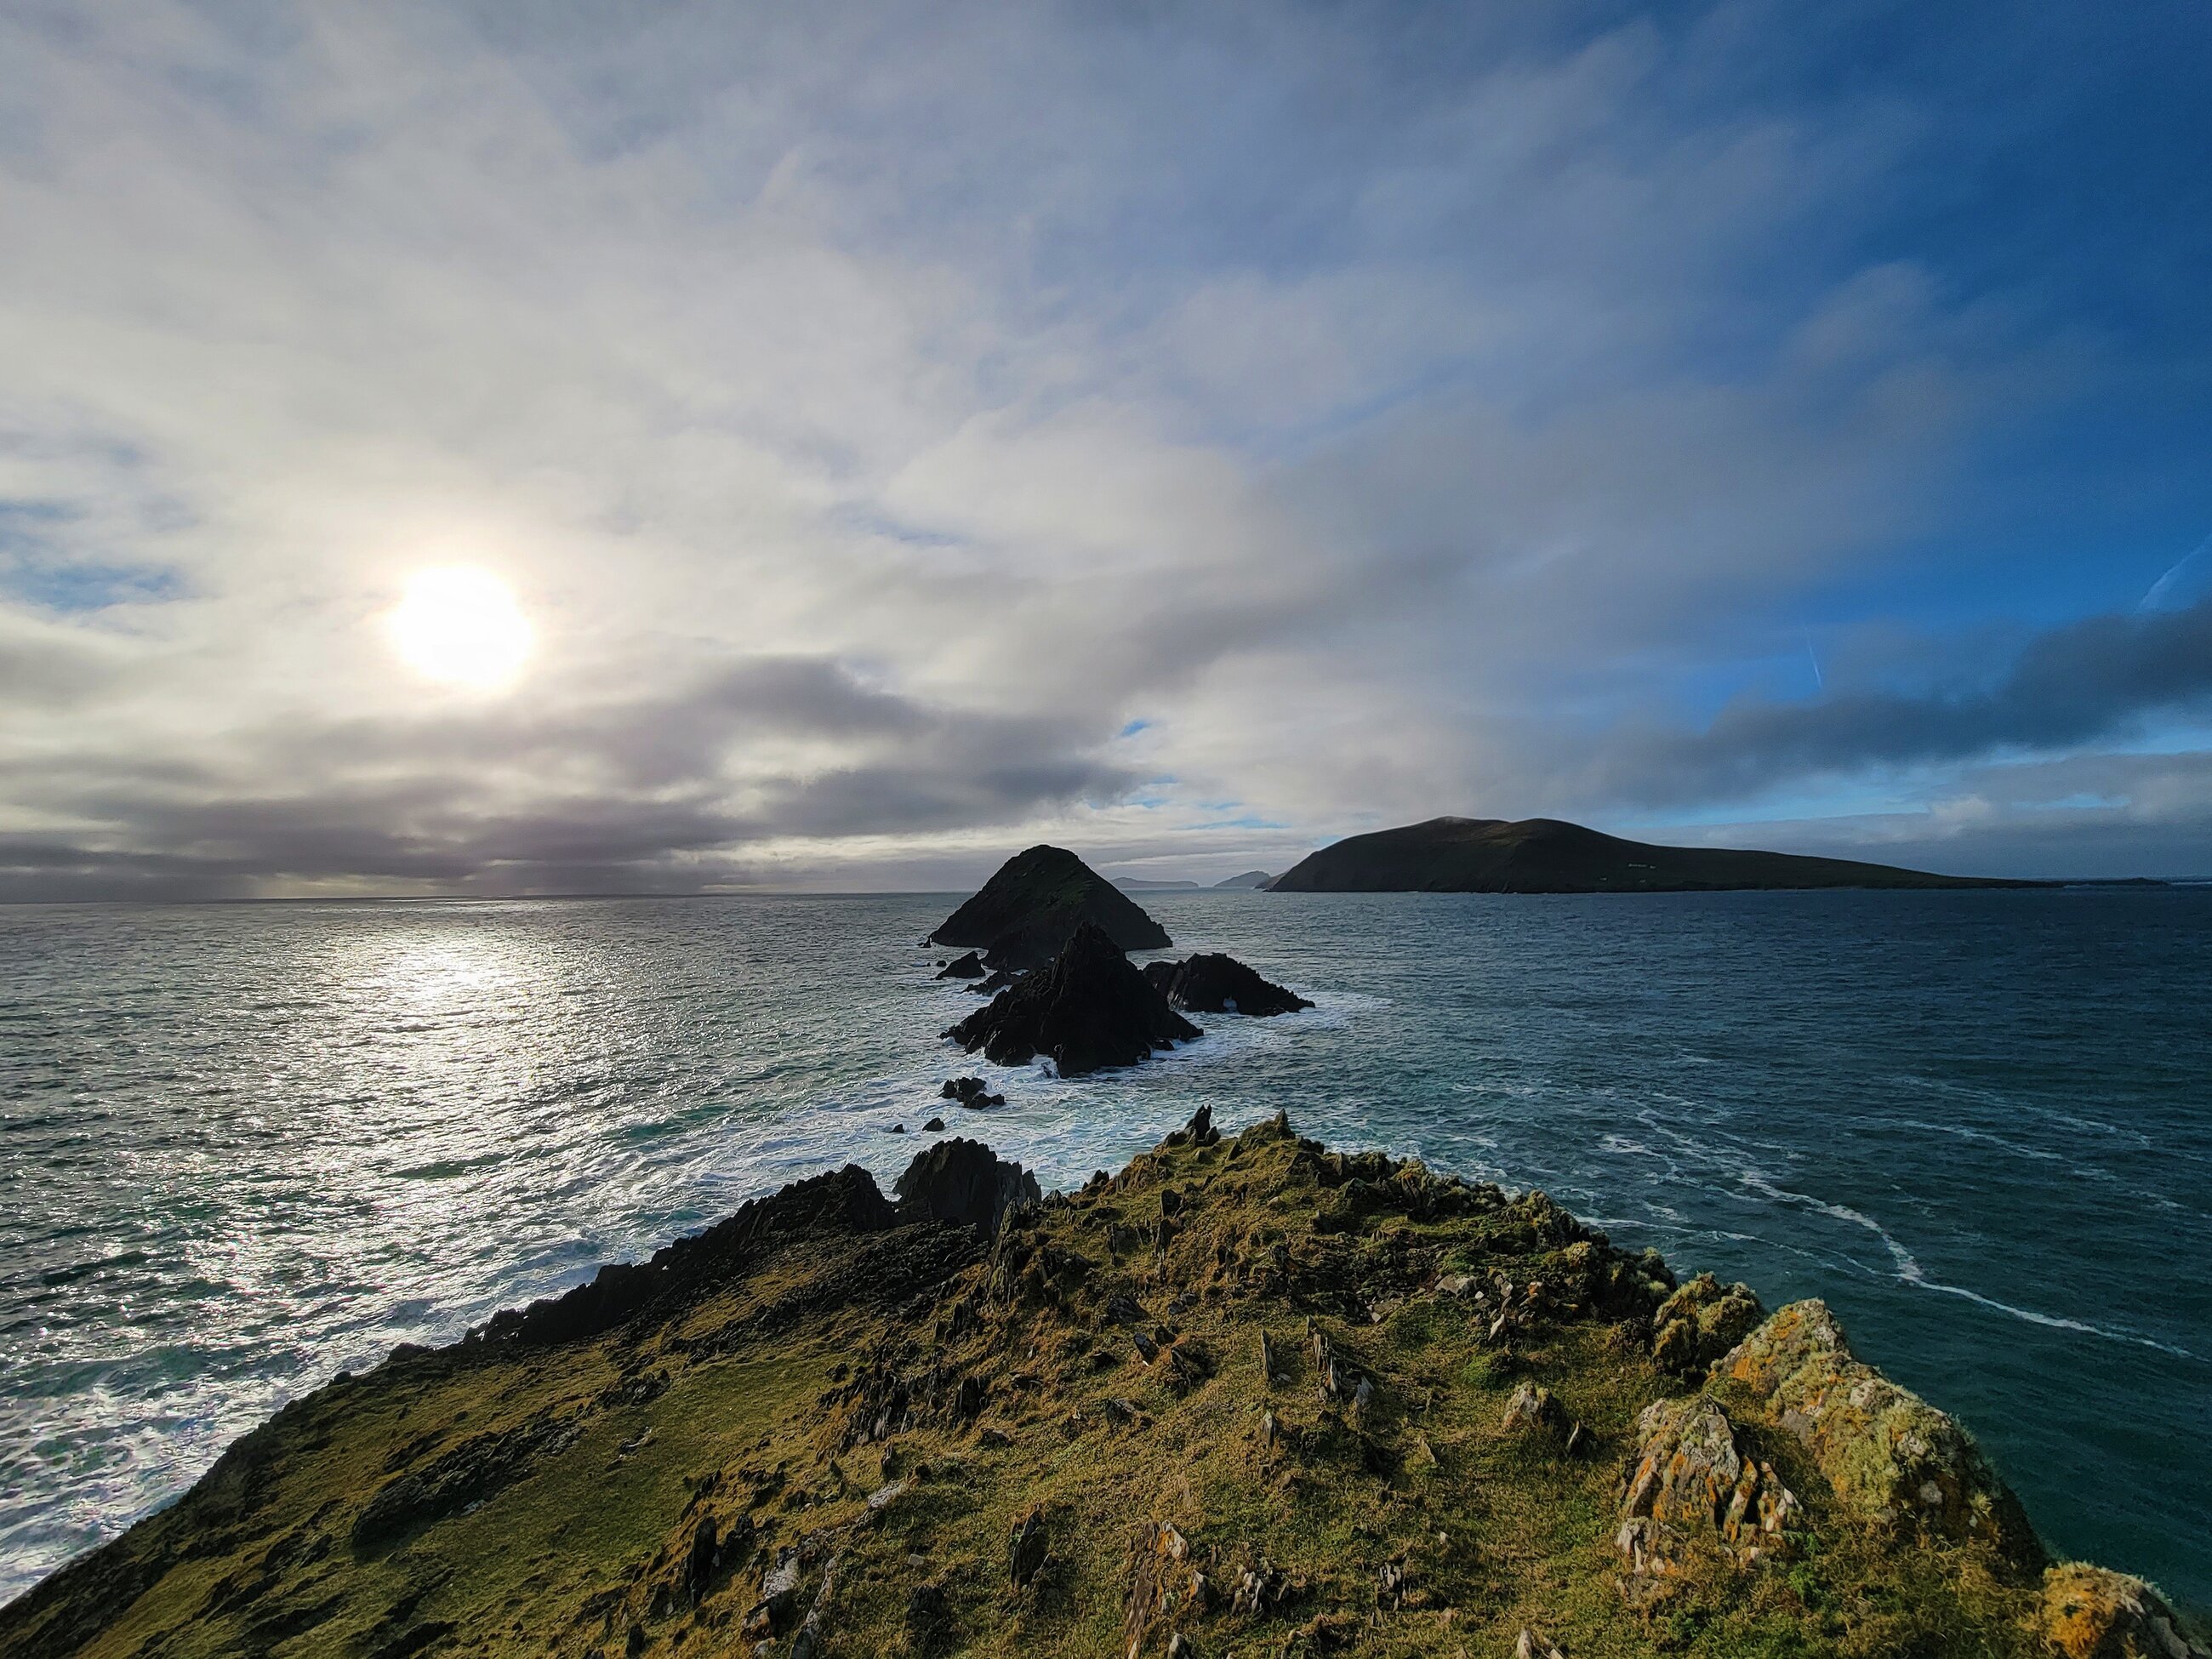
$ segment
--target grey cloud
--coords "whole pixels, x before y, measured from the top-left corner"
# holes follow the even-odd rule
[[[2008,750],[2048,750],[2124,733],[2145,717],[2195,708],[2212,698],[2212,596],[2184,611],[2090,617],[2031,639],[1993,686],[1904,693],[1850,690],[1801,703],[1732,702],[1702,732],[1626,734],[1601,750],[1592,781],[1598,792],[1645,805],[1747,799],[1771,788],[1872,769],[1968,759]]]
[[[862,836],[913,836],[1012,823],[1042,811],[1124,795],[1138,780],[1131,771],[1087,757],[1085,735],[1067,724],[947,708],[868,687],[834,662],[779,658],[736,664],[672,693],[549,716],[507,709],[432,722],[353,720],[309,729],[291,723],[243,744],[236,758],[151,764],[83,755],[0,767],[12,799],[79,826],[69,838],[44,832],[0,835],[0,898],[56,898],[108,890],[165,896],[234,896],[337,881],[483,891],[678,890],[745,879],[748,850],[766,843]],[[728,754],[766,730],[819,742],[817,762],[749,777],[733,770]]]

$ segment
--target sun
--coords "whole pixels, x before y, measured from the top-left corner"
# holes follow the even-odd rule
[[[401,659],[421,675],[438,683],[478,690],[497,690],[514,683],[530,653],[534,632],[510,587],[491,573],[471,566],[423,569],[408,580],[402,600],[386,617],[390,637]]]

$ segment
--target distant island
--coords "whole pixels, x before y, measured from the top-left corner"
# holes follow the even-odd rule
[[[1632,841],[1557,819],[1502,820],[1441,817],[1414,824],[1346,838],[1310,854],[1270,884],[1268,891],[1422,891],[1527,893],[1834,889],[1959,889],[2032,887],[2041,883],[1945,875],[1868,862],[1740,849],[1668,847]]]

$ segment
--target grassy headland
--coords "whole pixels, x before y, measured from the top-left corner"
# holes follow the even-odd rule
[[[1742,1287],[1675,1282],[1656,1256],[1620,1252],[1542,1197],[1436,1177],[1416,1164],[1325,1152],[1278,1119],[1223,1140],[1202,1121],[1078,1193],[1017,1206],[988,1231],[894,1209],[857,1169],[797,1184],[697,1237],[441,1351],[410,1350],[301,1401],[238,1443],[189,1495],[0,1611],[0,1650],[17,1655],[2174,1655],[2190,1652],[2166,1611],[2133,1579],[2048,1562],[2010,1496],[1950,1420],[1853,1361],[1818,1303],[1766,1316]]]

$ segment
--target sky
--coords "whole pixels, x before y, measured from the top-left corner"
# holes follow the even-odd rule
[[[1974,874],[2212,875],[2212,11],[2202,0],[2071,4],[1214,4],[256,3],[11,4],[0,12],[0,900],[963,887],[1034,841],[1071,845],[1109,874],[1203,880],[1286,866],[1329,838],[1437,815],[1567,817],[1646,838],[1856,855]],[[412,667],[392,618],[422,573],[462,568],[502,583],[528,627],[528,655],[498,684],[455,684]]]

